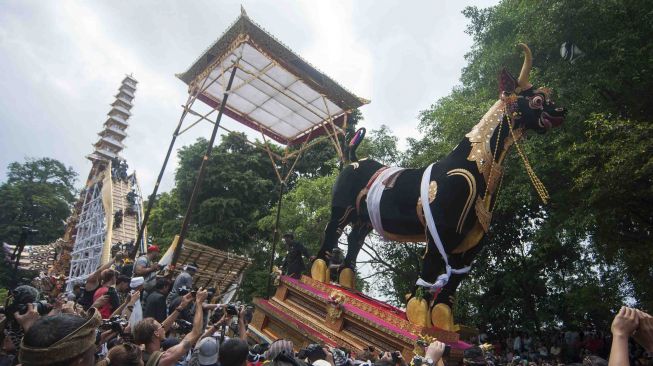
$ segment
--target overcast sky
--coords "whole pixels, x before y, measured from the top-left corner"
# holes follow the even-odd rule
[[[362,111],[365,119],[361,126],[374,129],[385,123],[402,140],[409,136],[417,137],[417,114],[451,91],[457,83],[472,39],[463,32],[468,23],[460,11],[469,4],[484,7],[495,4],[494,0],[472,1],[294,1],[288,0],[252,1],[10,1],[0,2],[0,181],[6,180],[6,166],[12,161],[22,161],[27,157],[52,157],[75,169],[80,175],[78,186],[83,184],[91,164],[85,157],[91,151],[123,76],[131,72],[139,82],[123,154],[139,179],[145,195],[151,191],[187,95],[186,86],[173,75],[184,71],[206,50],[239,15],[241,3],[252,19],[308,61],[357,95],[372,100]],[[177,139],[177,147],[189,144],[198,137],[210,135],[210,125],[203,124]],[[174,157],[160,189],[167,192],[173,185],[173,176],[177,161]],[[236,122],[227,119],[223,123],[227,127],[243,130]]]

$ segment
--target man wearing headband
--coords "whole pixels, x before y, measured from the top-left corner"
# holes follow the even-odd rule
[[[95,309],[91,309],[89,319],[69,314],[61,314],[53,316],[41,317],[32,325],[26,333],[21,344],[19,355],[19,359],[23,366],[92,366],[95,362],[94,356],[96,349],[96,338],[97,330],[102,322],[100,315]]]

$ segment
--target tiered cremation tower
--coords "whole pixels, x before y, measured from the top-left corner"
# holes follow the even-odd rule
[[[142,218],[142,197],[135,173],[127,174],[128,164],[119,154],[126,146],[122,143],[127,136],[126,130],[131,113],[137,81],[129,74],[123,79],[115,100],[112,104],[99,139],[94,145],[94,151],[87,157],[93,164],[72,220],[70,220],[68,229],[73,231],[71,237],[75,240],[70,257],[70,265],[68,288],[82,281],[102,264],[109,260],[112,250],[120,250],[136,244],[142,249],[143,243],[134,243]]]

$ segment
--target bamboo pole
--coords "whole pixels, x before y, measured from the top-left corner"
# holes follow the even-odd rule
[[[238,64],[239,60],[237,60],[233,67],[220,107],[208,146],[205,154],[203,158],[199,169],[198,174],[190,199],[181,229],[179,235],[178,244],[174,251],[170,266],[171,268],[171,273],[173,271],[179,258],[183,244],[190,222],[190,220],[194,205],[204,176],[206,171],[206,167],[211,154],[220,123],[226,104],[232,84],[238,68]]]

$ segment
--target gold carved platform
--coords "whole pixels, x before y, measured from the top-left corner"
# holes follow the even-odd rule
[[[405,360],[410,360],[419,338],[423,336],[434,337],[452,347],[449,360],[458,361],[462,359],[463,351],[468,345],[460,340],[458,333],[445,331],[434,327],[430,328],[420,326],[409,322],[403,310],[373,299],[361,293],[332,284],[326,284],[305,276],[298,280],[283,276],[274,296],[268,300],[254,299],[255,311],[251,325],[258,334],[270,340],[274,340],[282,338],[292,340],[296,350],[313,343],[344,347],[360,354],[366,347],[373,346],[378,350],[387,351],[400,350]]]

